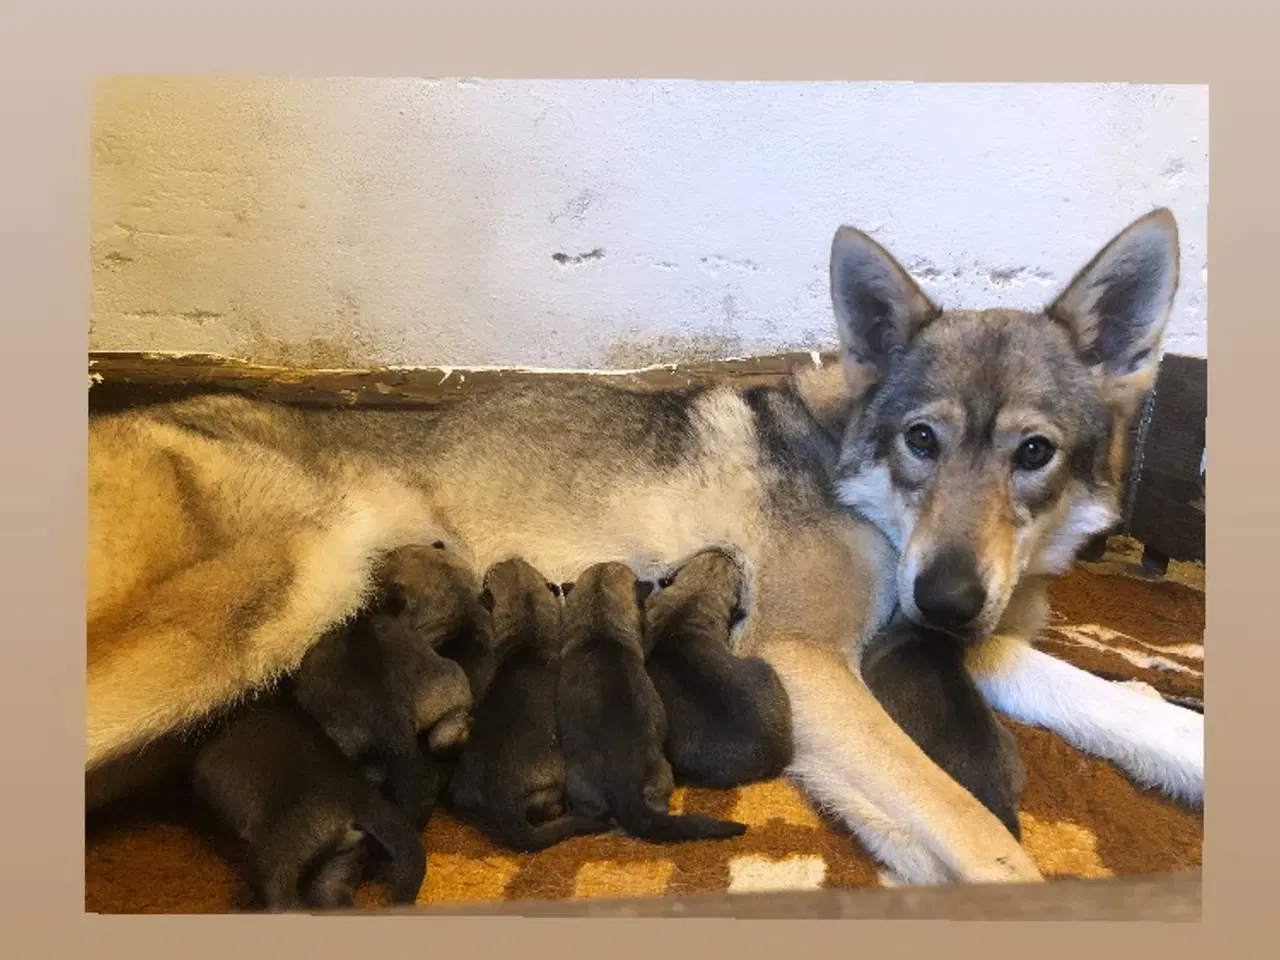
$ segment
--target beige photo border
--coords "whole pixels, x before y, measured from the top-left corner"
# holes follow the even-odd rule
[[[1265,465],[1277,457],[1270,436],[1273,403],[1258,402],[1258,391],[1274,383],[1276,216],[1274,26],[1262,23],[1265,3],[1175,5],[1144,0],[1056,3],[931,0],[884,4],[799,0],[763,6],[734,0],[548,5],[527,0],[379,3],[324,0],[68,3],[9,0],[0,13],[0,212],[0,306],[4,322],[3,405],[3,650],[4,823],[0,955],[110,958],[292,956],[470,956],[651,955],[659,940],[682,953],[744,957],[884,955],[1089,958],[1122,951],[1132,956],[1266,955],[1276,947],[1274,889],[1277,844],[1275,734],[1280,645],[1271,637],[1276,503]],[[1048,928],[1009,923],[954,927],[923,921],[821,923],[627,920],[535,921],[414,917],[99,917],[83,913],[83,631],[86,500],[86,357],[89,310],[89,112],[93,79],[117,75],[211,74],[321,76],[643,77],[714,79],[1177,82],[1210,84],[1214,354],[1209,431],[1215,489],[1208,508],[1211,714],[1202,924],[1113,925],[1080,922]]]

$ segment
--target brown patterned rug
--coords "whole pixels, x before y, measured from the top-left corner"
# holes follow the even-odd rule
[[[678,790],[672,809],[731,817],[749,824],[745,837],[660,848],[622,836],[581,837],[534,856],[513,854],[489,845],[476,831],[439,810],[426,830],[428,875],[417,902],[426,907],[504,900],[614,897],[879,885],[877,865],[846,831],[821,819],[790,783],[775,781],[729,791]],[[1026,848],[1047,877],[1105,877],[1188,871],[1201,866],[1202,816],[1135,787],[1111,765],[1082,755],[1052,733],[1013,723],[1029,776],[1021,814]],[[1195,570],[1152,582],[1132,575],[1132,544],[1113,540],[1113,551],[1099,564],[1081,565],[1051,591],[1053,619],[1037,643],[1043,650],[1116,682],[1144,683],[1167,696],[1202,708],[1204,596]],[[177,790],[170,790],[117,803],[86,818],[85,906],[90,913],[225,912],[243,908],[247,891],[233,865],[202,828]],[[357,898],[360,906],[386,904],[387,890],[371,884]]]

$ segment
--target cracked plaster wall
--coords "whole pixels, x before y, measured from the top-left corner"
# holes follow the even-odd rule
[[[897,254],[931,294],[948,305],[1039,307],[1116,229],[1156,205],[1170,205],[1182,225],[1183,277],[1167,347],[1206,356],[1208,91],[1206,87],[1111,85],[728,84],[642,81],[201,80],[118,79],[98,85],[94,102],[92,168],[92,349],[215,352],[268,363],[338,366],[378,364],[609,367],[834,345],[826,272],[830,236],[842,221],[862,226]]]

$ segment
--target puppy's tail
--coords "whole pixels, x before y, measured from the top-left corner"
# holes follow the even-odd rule
[[[675,815],[655,810],[645,801],[642,789],[621,789],[611,791],[610,802],[614,815],[626,831],[636,837],[655,843],[675,843],[706,839],[724,839],[744,835],[747,826],[739,822],[698,815]]]
[[[371,803],[357,824],[386,851],[390,861],[388,877],[392,890],[392,898],[395,903],[410,904],[415,901],[425,879],[426,867],[426,854],[421,834],[414,827],[404,812],[379,796],[377,802]]]
[[[529,822],[525,807],[521,805],[513,811],[509,810],[495,817],[496,825],[505,845],[518,852],[539,852],[572,837],[603,832],[608,829],[608,822],[573,814],[567,814],[536,825]]]

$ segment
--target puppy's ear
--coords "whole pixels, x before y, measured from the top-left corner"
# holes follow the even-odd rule
[[[494,610],[496,601],[492,591],[486,584],[481,591],[479,598],[480,603],[490,614]]]
[[[546,585],[550,592],[556,597],[560,597],[562,593],[560,586],[554,583],[548,582]]]
[[[859,395],[884,376],[892,360],[920,329],[938,316],[941,311],[923,292],[894,257],[868,235],[850,226],[842,226],[833,237],[830,264],[831,295],[842,352],[842,362],[848,386],[853,393]]]
[[[574,582],[573,581],[562,583],[560,588],[563,596],[567,598],[574,586]]]
[[[1084,267],[1045,311],[1048,317],[1069,329],[1082,360],[1095,371],[1104,400],[1119,418],[1130,419],[1152,383],[1159,363],[1159,346],[1168,321],[1179,278],[1179,242],[1176,222],[1170,210],[1160,208],[1140,218],[1121,231]]]
[[[378,612],[392,617],[401,615],[407,605],[407,599],[403,585],[394,582],[384,583],[380,589],[375,600],[375,605]]]

